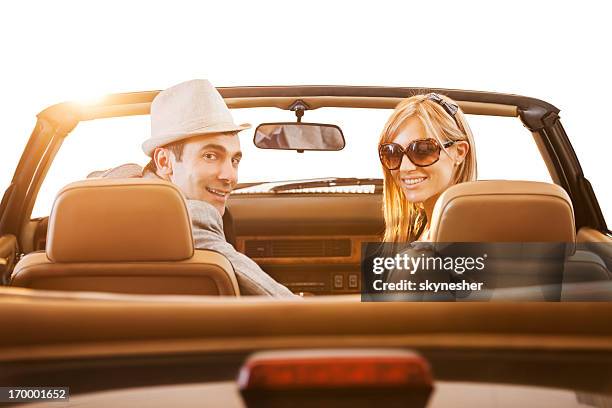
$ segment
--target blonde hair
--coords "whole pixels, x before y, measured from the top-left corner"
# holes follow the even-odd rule
[[[403,124],[408,118],[415,117],[421,121],[429,137],[436,139],[442,145],[449,141],[468,141],[469,149],[465,158],[456,168],[452,184],[476,180],[477,169],[476,164],[475,145],[472,133],[461,109],[454,115],[462,130],[458,126],[454,119],[440,104],[428,99],[428,95],[415,95],[404,100],[398,104],[385,125],[380,137],[379,144],[392,142]],[[383,210],[385,222],[384,242],[411,242],[419,238],[419,234],[425,226],[427,222],[422,203],[409,202],[404,195],[403,191],[397,183],[390,170],[383,166],[384,175],[383,202]],[[456,102],[446,96],[440,95],[444,101],[459,106]]]

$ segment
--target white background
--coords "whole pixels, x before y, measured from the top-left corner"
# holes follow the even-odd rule
[[[1,2],[0,11],[0,139],[3,143],[0,164],[0,189],[7,186],[35,122],[35,114],[47,106],[61,101],[99,96],[108,93],[161,89],[191,78],[209,78],[216,86],[294,84],[373,85],[457,88],[520,94],[547,100],[562,110],[560,115],[588,179],[592,182],[608,224],[612,224],[612,192],[609,181],[611,140],[612,80],[610,7],[604,2],[586,1],[567,3],[548,1],[477,2],[461,1],[407,3],[397,1],[353,2],[329,1],[189,2],[174,1],[161,5],[148,1],[105,1]],[[523,167],[527,164],[517,159],[516,166]]]

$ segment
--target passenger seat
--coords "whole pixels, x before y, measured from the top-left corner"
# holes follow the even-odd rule
[[[526,181],[500,181],[467,182],[452,186],[440,196],[435,206],[431,223],[431,237],[437,248],[448,252],[443,243],[483,243],[482,248],[499,251],[493,257],[490,253],[488,263],[493,271],[496,289],[494,295],[513,292],[498,289],[541,287],[544,299],[537,296],[529,300],[573,300],[572,290],[577,282],[610,281],[610,274],[602,267],[602,263],[595,254],[576,250],[576,233],[573,209],[570,198],[562,188],[554,184]],[[508,247],[497,244],[487,247],[486,243],[508,243]],[[458,253],[464,249],[458,244]],[[487,276],[487,268],[481,276]],[[545,292],[545,287],[553,290]]]
[[[28,254],[17,263],[11,278],[11,286],[51,290],[108,292],[138,294],[210,295],[239,296],[238,284],[231,264],[223,255],[212,251],[194,249],[190,218],[183,196],[175,186],[168,182],[148,179],[92,179],[69,184],[59,192],[49,218],[46,251]]]

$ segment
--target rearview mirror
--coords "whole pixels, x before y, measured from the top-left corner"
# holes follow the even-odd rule
[[[285,123],[265,123],[261,124],[256,128],[254,138],[254,143],[258,148],[267,149],[291,150],[306,151],[304,150],[327,151],[335,151],[342,150],[345,145],[345,140],[341,130],[338,126],[329,124],[304,123],[298,122],[287,122]]]

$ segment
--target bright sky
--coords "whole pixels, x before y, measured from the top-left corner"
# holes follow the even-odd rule
[[[148,1],[106,1],[2,2],[0,6],[1,63],[0,68],[1,139],[4,147],[0,168],[0,187],[6,188],[35,122],[35,114],[50,104],[67,100],[92,97],[109,93],[161,89],[191,78],[209,78],[216,86],[294,84],[378,85],[456,88],[521,94],[547,100],[561,109],[562,120],[587,175],[592,182],[608,223],[612,224],[612,193],[608,176],[612,135],[609,127],[612,62],[609,57],[609,44],[612,34],[610,6],[606,2],[584,1],[578,3],[517,1],[509,2],[402,2],[381,0],[374,2],[313,1],[303,2],[195,2],[173,1],[161,5]],[[515,166],[525,166],[519,157]]]

